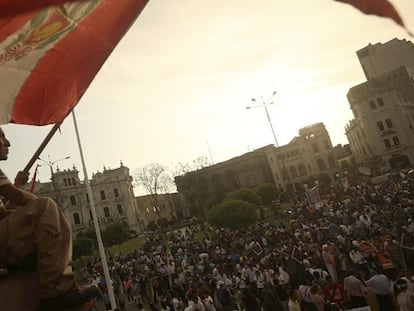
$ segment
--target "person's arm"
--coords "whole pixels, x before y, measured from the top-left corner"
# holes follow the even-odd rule
[[[29,201],[33,200],[37,198],[35,195],[24,190],[20,189],[15,186],[11,184],[7,184],[7,185],[0,186],[0,195],[4,197],[10,203],[17,206],[22,206],[29,202]]]
[[[36,198],[35,194],[30,193],[19,188],[17,187],[24,185],[23,180],[27,179],[24,174],[19,172],[15,180],[15,185],[9,184],[5,184],[1,186],[0,187],[0,196],[2,196],[8,201],[15,205],[22,206],[26,204],[28,202]]]

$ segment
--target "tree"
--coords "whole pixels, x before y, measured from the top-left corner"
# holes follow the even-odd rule
[[[79,237],[73,241],[73,257],[76,258],[87,255],[90,255],[94,249],[95,243],[93,239],[85,237],[86,236],[83,236]]]
[[[214,206],[207,212],[207,220],[210,225],[217,227],[229,228],[230,229],[235,230],[243,228],[255,223],[257,219],[257,210],[256,206],[252,204],[241,200],[227,199],[221,203]]]
[[[209,187],[206,178],[202,176],[196,172],[190,172],[184,176],[180,176],[176,177],[177,185],[179,188],[180,193],[184,196],[190,210],[190,214],[197,217],[202,221],[205,219],[205,211],[207,207],[209,196],[210,198]]]
[[[147,226],[147,230],[152,231],[154,231],[158,229],[158,225],[153,221],[150,221]]]
[[[167,169],[164,165],[157,163],[153,163],[139,168],[135,171],[134,178],[135,185],[142,186],[150,196],[151,202],[156,211],[160,219],[161,217],[159,211],[158,194],[163,193],[167,193],[172,190],[173,186],[173,182],[172,178]]]
[[[211,164],[207,157],[203,156],[199,156],[190,163],[185,163],[179,162],[177,163],[175,168],[174,169],[174,176],[184,175],[185,174],[194,171],[202,169],[211,165]]]
[[[94,229],[89,229],[83,232],[80,232],[77,236],[77,238],[84,237],[82,238],[87,238],[93,240],[94,242],[98,242],[97,241],[96,233]]]
[[[127,240],[130,237],[129,230],[128,226],[124,223],[115,223],[107,226],[102,232],[102,238],[106,246],[111,246],[116,244],[120,244]]]
[[[205,213],[208,203],[207,201],[210,196],[208,183],[205,177],[197,173],[196,171],[202,169],[211,165],[207,157],[198,157],[190,163],[183,163],[179,162],[174,169],[174,174],[177,186],[181,188],[178,190],[182,193],[186,200],[189,204],[190,214],[195,216],[200,219],[202,223],[205,218]]]
[[[240,189],[230,193],[226,196],[226,200],[227,199],[241,200],[252,204],[257,206],[260,202],[260,197],[252,190],[248,188],[242,188]]]
[[[271,204],[276,197],[278,196],[279,192],[276,187],[273,183],[263,183],[256,187],[255,192],[256,190],[256,193],[260,198],[261,203],[267,205]]]

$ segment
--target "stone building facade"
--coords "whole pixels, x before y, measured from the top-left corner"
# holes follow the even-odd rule
[[[180,212],[178,193],[168,193],[166,194],[157,194],[156,197],[150,195],[140,196],[135,198],[138,209],[138,217],[141,223],[142,227],[147,228],[148,224],[152,222],[159,225],[165,225],[175,221],[183,216]]]
[[[138,211],[132,184],[132,178],[129,173],[129,169],[121,163],[121,167],[114,169],[105,169],[101,172],[94,173],[90,181],[97,217],[101,228],[105,228],[109,224],[120,222],[126,223],[132,232],[139,233],[144,230],[138,218]],[[74,237],[79,233],[93,227],[92,216],[90,208],[90,200],[86,188],[85,183],[79,179],[78,171],[74,166],[73,169],[61,170],[57,170],[52,174],[51,182],[43,183],[37,182],[35,188],[34,193],[40,196],[47,196],[53,198],[62,205],[65,215],[71,226]]]
[[[281,191],[298,191],[303,190],[302,183],[311,182],[325,174],[331,182],[335,174],[340,169],[336,158],[336,154],[327,131],[323,123],[318,123],[299,130],[299,136],[293,138],[289,144],[278,147],[268,145],[229,160],[175,177],[176,186],[184,207],[206,210],[209,206],[221,202],[227,194],[241,188],[253,188],[264,183],[273,183]]]
[[[414,163],[414,45],[410,41],[394,39],[386,43],[370,45],[358,51],[357,54],[367,79],[367,81],[351,88],[347,96],[354,118],[346,125],[345,130],[352,153],[357,164],[367,166],[377,170],[378,172],[407,167]]]
[[[339,169],[335,150],[332,145],[329,134],[323,123],[318,123],[299,129],[299,135],[293,138],[289,143],[278,148],[269,148],[267,154],[269,164],[271,168],[275,183],[280,188],[290,191],[300,190],[303,183],[311,182],[313,180],[321,178],[322,175],[326,175],[332,181],[334,175]]]
[[[267,157],[267,150],[275,148],[272,144],[220,163],[181,175],[175,177],[175,181],[178,193],[179,193],[182,207],[186,210],[185,214],[190,215],[189,208],[194,207],[205,210],[209,206],[221,202],[227,194],[241,188],[253,188],[263,183],[274,183],[273,177]]]

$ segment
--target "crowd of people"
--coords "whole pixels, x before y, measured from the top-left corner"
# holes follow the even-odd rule
[[[401,310],[414,310],[414,242],[414,177],[410,174],[395,174],[387,181],[375,185],[366,180],[355,181],[346,191],[337,187],[319,189],[317,204],[309,204],[306,195],[300,196],[288,211],[275,210],[277,221],[271,222],[264,220],[246,229],[236,230],[209,227],[201,231],[199,224],[169,233],[167,239],[162,239],[158,232],[149,233],[144,247],[125,256],[109,256],[110,272],[120,310],[125,310],[125,304],[129,304],[139,310],[212,310],[320,311],[343,310],[367,306],[370,295],[380,311]],[[99,259],[95,258],[80,270],[80,276],[101,286],[104,292],[106,288]],[[109,306],[109,298],[106,292],[103,300]]]

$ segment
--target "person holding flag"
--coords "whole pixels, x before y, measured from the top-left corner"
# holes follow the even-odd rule
[[[0,170],[0,230],[0,267],[18,264],[31,254],[36,253],[40,284],[39,289],[41,311],[53,311],[62,310],[84,305],[100,296],[100,291],[95,285],[81,290],[77,287],[71,265],[72,239],[70,227],[58,205],[51,198],[40,198],[31,193],[20,189],[28,181],[28,173],[18,172],[14,186],[4,173]],[[0,127],[0,161],[7,161],[10,143]],[[5,299],[1,298],[0,292],[0,301]]]

